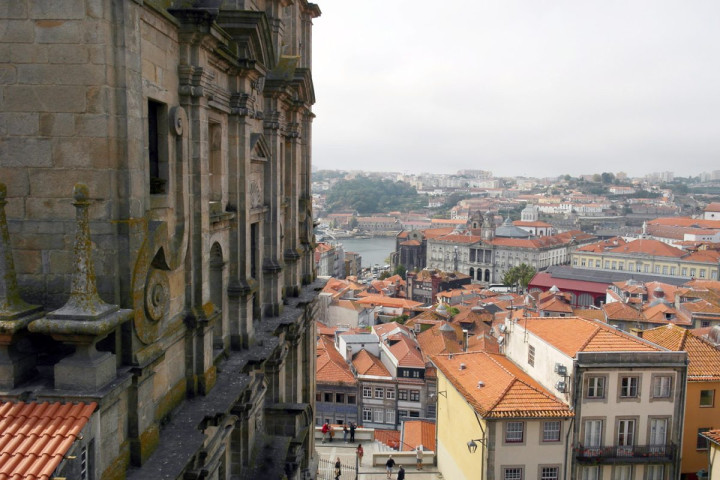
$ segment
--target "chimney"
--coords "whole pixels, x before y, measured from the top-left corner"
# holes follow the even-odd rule
[[[463,345],[462,343],[463,351],[467,353],[469,338],[469,333],[467,329],[463,329]]]

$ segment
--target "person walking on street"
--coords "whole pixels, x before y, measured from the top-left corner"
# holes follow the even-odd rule
[[[339,457],[336,458],[334,473],[335,475],[335,480],[340,480],[341,472],[341,463]]]
[[[416,451],[417,469],[422,471],[423,467],[422,463],[423,459],[423,452],[422,447],[423,446],[419,445],[416,447]]]
[[[354,443],[355,439],[355,430],[357,427],[355,423],[353,422],[351,422],[350,427],[350,442],[353,443]]]
[[[327,422],[325,422],[322,427],[321,430],[323,438],[322,437],[322,442],[323,444],[326,443],[327,438],[329,429],[329,426]]]
[[[343,439],[345,443],[348,443],[347,437],[349,432],[349,430],[346,423],[343,426]]]
[[[361,444],[358,444],[357,448],[356,453],[358,457],[358,464],[361,465],[362,465],[362,459],[364,454],[364,450]]]
[[[405,480],[405,471],[403,466],[401,465],[400,464],[399,469],[397,476],[397,480]]]
[[[391,479],[392,471],[393,467],[395,466],[395,462],[392,456],[393,455],[390,455],[386,463],[386,465],[387,479]]]

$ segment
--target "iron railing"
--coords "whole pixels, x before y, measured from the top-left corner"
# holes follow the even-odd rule
[[[577,443],[574,449],[575,456],[578,462],[591,463],[625,463],[632,462],[663,463],[674,461],[677,449],[675,444],[653,445],[615,446],[585,446]]]

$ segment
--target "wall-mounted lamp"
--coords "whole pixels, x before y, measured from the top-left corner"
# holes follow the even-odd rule
[[[478,442],[481,444],[485,445],[485,440],[483,439],[473,439],[466,443],[470,454],[475,453],[476,449],[477,451],[478,445],[476,442]]]

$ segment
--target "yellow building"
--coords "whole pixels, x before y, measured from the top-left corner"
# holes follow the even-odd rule
[[[681,471],[683,475],[691,475],[703,469],[707,469],[708,442],[700,433],[720,428],[720,405],[717,396],[720,392],[720,351],[701,338],[693,335],[689,330],[671,324],[642,332],[643,338],[670,350],[687,352],[689,361],[686,388],[685,417],[684,422],[681,461]]]
[[[630,242],[626,242],[621,239],[612,239],[580,247],[571,253],[571,263],[573,267],[598,270],[615,270],[671,277],[709,279],[718,280],[720,253],[716,251],[706,250],[695,252],[688,252],[666,244],[657,240],[647,239],[640,239]]]
[[[708,480],[720,480],[720,430],[713,430],[703,433],[702,436],[709,442],[709,448],[707,460],[707,476]]]
[[[569,467],[569,459],[565,443],[573,414],[570,409],[503,355],[482,352],[432,356],[432,360],[438,369],[437,426],[437,455],[438,467],[444,477],[450,479],[487,479],[521,480],[526,478],[561,479]]]

